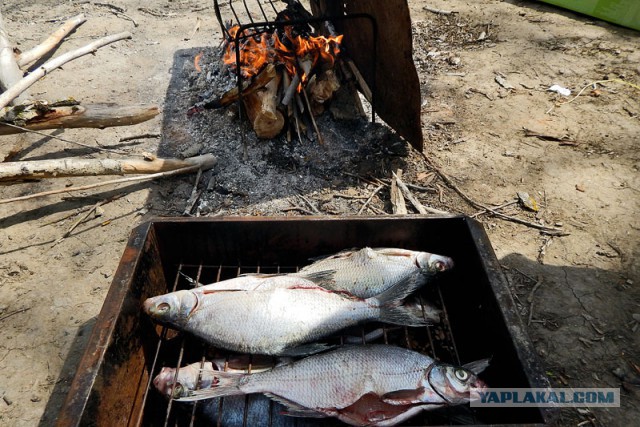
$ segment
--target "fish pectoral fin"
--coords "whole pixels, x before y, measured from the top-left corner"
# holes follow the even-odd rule
[[[306,356],[330,350],[337,346],[332,345],[317,343],[309,344],[303,345],[296,347],[288,348],[278,354],[281,356],[288,356],[292,357],[301,356]]]
[[[283,415],[294,417],[303,417],[322,418],[326,417],[326,415],[315,410],[307,408],[302,406],[297,403],[287,399],[280,396],[269,393],[264,393],[267,397],[279,403],[285,407],[285,410],[280,412]]]
[[[408,405],[415,404],[424,403],[422,397],[424,395],[425,389],[424,387],[420,387],[415,389],[407,389],[399,390],[387,393],[382,396],[382,401],[389,404],[394,405]]]

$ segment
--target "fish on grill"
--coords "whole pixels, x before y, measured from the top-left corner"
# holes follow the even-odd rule
[[[274,355],[306,355],[326,349],[323,344],[308,344],[345,328],[369,321],[376,321],[405,326],[423,326],[428,324],[420,307],[414,304],[402,305],[404,299],[421,285],[414,276],[398,283],[378,296],[366,299],[357,298],[345,292],[331,291],[299,277],[294,284],[288,280],[283,284],[274,283],[268,287],[258,287],[254,290],[204,287],[173,292],[147,299],[143,305],[144,311],[157,322],[192,334],[217,347],[237,352]]]
[[[259,373],[245,374],[219,373],[219,383],[209,388],[190,392],[178,401],[193,401],[211,398],[256,393],[262,393],[286,406],[286,415],[314,417],[336,417],[349,424],[359,426],[387,426],[397,424],[422,411],[450,405],[463,404],[479,398],[486,385],[476,376],[489,365],[487,360],[480,361],[461,367],[436,362],[428,356],[409,350],[387,345],[365,345],[361,346],[345,346],[332,351],[312,356]]]
[[[318,260],[312,264],[305,267],[295,274],[308,278],[312,278],[317,274],[319,280],[313,280],[318,284],[328,289],[346,291],[358,297],[367,298],[380,294],[404,279],[417,275],[422,284],[426,283],[430,277],[436,274],[453,268],[453,260],[447,256],[395,248],[373,248],[366,247],[358,250],[346,250]]]
[[[216,386],[219,382],[217,373],[221,371],[240,373],[260,372],[271,369],[276,365],[291,362],[289,358],[280,358],[274,362],[273,357],[261,356],[238,355],[226,358],[216,358],[201,362],[197,362],[177,368],[169,367],[163,367],[158,375],[154,378],[153,383],[155,387],[159,392],[167,397],[179,398],[187,396],[189,392]]]

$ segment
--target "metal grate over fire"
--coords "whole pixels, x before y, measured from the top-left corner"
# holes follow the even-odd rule
[[[219,384],[215,371],[221,371],[253,374],[281,364],[291,363],[300,358],[241,354],[206,345],[203,341],[187,333],[178,333],[173,329],[157,325],[158,337],[154,344],[153,359],[148,368],[151,374],[144,393],[143,406],[138,420],[130,420],[135,425],[155,425],[174,426],[191,425],[244,426],[298,426],[341,425],[335,418],[302,418],[287,416],[288,408],[260,394],[224,397],[192,402],[182,402],[177,400],[193,391],[214,388]],[[348,328],[323,340],[327,344],[335,347],[383,344],[401,347],[426,355],[438,361],[459,365],[460,360],[439,285],[437,276],[412,297],[425,317],[435,310],[437,323],[421,327],[396,326],[377,322]],[[186,265],[180,264],[174,277],[172,291],[183,289],[193,289],[196,284],[218,282],[249,274],[271,274],[294,273],[300,270],[300,266],[273,266]],[[479,423],[472,409],[467,406],[442,405],[441,409],[421,413],[410,421],[428,425],[459,424],[475,424]]]

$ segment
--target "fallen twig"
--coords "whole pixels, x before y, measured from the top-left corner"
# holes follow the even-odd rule
[[[502,219],[518,223],[533,228],[540,230],[550,235],[561,236],[566,236],[571,234],[559,228],[549,227],[528,221],[515,217],[503,214],[472,199],[468,196],[439,168],[423,153],[421,153],[426,162],[436,171],[443,181],[448,185],[466,201],[477,209],[482,209]]]
[[[402,174],[402,169],[398,169],[396,172],[392,172],[393,178],[391,182],[390,193],[390,199],[392,206],[392,214],[403,215],[408,213],[406,207],[405,198],[404,200],[403,194],[399,187],[400,177]]]
[[[28,308],[24,308],[17,310],[16,310],[0,317],[0,321],[2,321],[12,316],[26,311],[30,309],[30,307],[26,307]]]
[[[190,215],[193,208],[200,196],[201,192],[198,192],[198,186],[201,179],[202,173],[202,168],[200,168],[197,173],[190,197],[187,201],[183,214],[184,216]]]
[[[527,325],[529,326],[531,324],[533,315],[534,301],[533,296],[537,289],[541,286],[543,282],[541,277],[539,277],[538,280],[532,289],[527,298],[527,302],[530,304],[529,311],[528,321]]]
[[[10,42],[5,28],[1,10],[0,11],[0,91],[7,90],[21,80],[23,74],[19,67],[14,54],[12,45]],[[12,102],[15,104],[23,103],[28,97],[23,90],[10,99],[7,103]]]
[[[126,137],[121,138],[120,137],[119,142],[125,142],[140,139],[155,138],[159,138],[162,136],[159,134],[154,134],[146,133],[148,134],[137,135]]]
[[[167,172],[162,172],[154,174],[130,177],[121,179],[110,180],[82,186],[65,188],[37,193],[29,195],[5,199],[0,199],[0,204],[11,203],[11,202],[27,200],[57,194],[76,191],[82,191],[108,185],[115,185],[124,183],[148,180],[182,174],[195,171],[202,167],[201,165],[195,165]]]
[[[404,195],[412,204],[420,214],[425,214],[429,213],[445,215],[449,215],[451,213],[426,206],[419,202],[411,192],[407,186],[402,181],[400,177],[395,176],[397,183]]]
[[[284,213],[285,212],[296,210],[304,213],[311,216],[314,216],[314,213],[304,208],[297,206],[293,206],[295,207],[281,209]]]
[[[380,186],[376,187],[360,209],[359,210],[357,214],[358,215],[360,215],[369,204],[372,200],[375,195],[385,186],[383,185],[378,185]]]
[[[444,15],[450,15],[458,12],[453,11],[443,10],[435,8],[428,6],[424,6],[423,9],[430,12],[437,14]]]
[[[312,210],[315,214],[320,215],[322,215],[322,212],[319,211],[310,201],[310,200],[301,194],[299,194],[298,197],[304,201]]]
[[[97,40],[81,48],[66,53],[47,62],[14,84],[0,95],[0,109],[7,105],[42,77],[59,67],[72,60],[90,53],[94,52],[101,47],[123,39],[131,38],[131,33],[127,32],[124,32],[105,37]]]
[[[506,207],[511,206],[518,203],[517,199],[505,203],[501,205],[493,207],[493,210],[497,210],[502,209]],[[490,212],[488,211],[483,209],[483,210],[477,212],[469,216],[472,218],[475,218],[481,215]]]
[[[80,218],[59,238],[51,245],[52,248],[69,236],[74,229],[88,218],[103,202],[98,202],[89,209],[87,213]]]
[[[22,67],[41,58],[56,46],[70,33],[76,28],[85,22],[86,18],[84,14],[80,14],[68,20],[57,30],[46,39],[38,45],[27,51],[21,53],[17,59],[18,65]]]

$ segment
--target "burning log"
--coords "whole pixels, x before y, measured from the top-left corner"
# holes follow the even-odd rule
[[[243,84],[242,95],[246,96],[266,86],[276,75],[276,67],[272,64],[268,64],[251,82]],[[239,94],[238,87],[235,87],[230,90],[217,99],[209,101],[203,104],[203,107],[207,109],[215,109],[224,107],[230,105],[238,100],[240,95]]]
[[[281,76],[279,73],[262,88],[251,93],[247,94],[243,94],[244,105],[253,128],[259,138],[272,138],[279,134],[284,127],[285,121],[282,112],[277,109],[278,100],[277,99],[278,88],[281,80]]]

